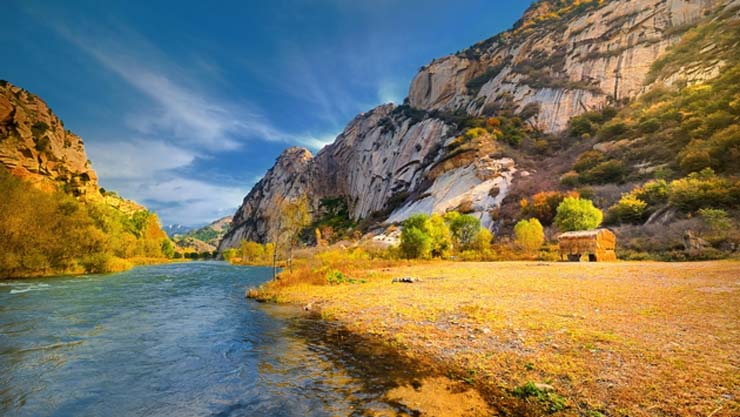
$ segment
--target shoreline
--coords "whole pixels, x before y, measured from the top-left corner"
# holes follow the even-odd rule
[[[4,277],[0,276],[0,281],[20,280],[43,279],[52,279],[56,277],[74,277],[92,275],[101,275],[125,272],[140,266],[190,262],[194,260],[188,259],[151,258],[140,257],[140,258],[120,259],[125,262],[124,268],[101,272],[88,272],[66,271],[52,271],[47,273],[43,273],[30,275]]]
[[[740,342],[732,336],[739,330],[740,314],[728,307],[740,303],[740,262],[718,261],[667,264],[660,262],[627,262],[592,264],[531,262],[466,263],[436,262],[388,267],[361,272],[366,283],[334,285],[270,284],[247,292],[251,299],[301,307],[304,313],[336,326],[361,339],[383,344],[421,367],[433,367],[481,393],[493,411],[508,415],[617,415],[621,413],[644,415],[729,415],[740,410],[735,393],[740,385],[736,363]],[[423,279],[414,283],[391,283],[393,277],[412,276]]]

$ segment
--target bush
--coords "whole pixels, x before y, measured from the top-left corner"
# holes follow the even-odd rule
[[[481,253],[481,254],[485,254],[490,251],[491,244],[493,239],[493,235],[488,229],[481,227],[476,235],[470,245],[472,249]]]
[[[713,208],[734,207],[740,203],[740,181],[736,180],[727,179],[717,176],[711,168],[707,168],[699,172],[695,172],[690,174],[684,178],[672,181],[669,186],[669,201],[671,205],[683,211],[688,212],[696,211],[701,208]]]
[[[599,226],[603,218],[602,212],[594,206],[592,201],[578,198],[566,197],[563,201],[557,208],[554,222],[558,229],[564,232],[568,231],[585,230],[593,229]]]
[[[521,248],[529,252],[532,252],[541,247],[545,240],[543,227],[539,221],[535,218],[530,218],[532,219],[519,221],[515,226],[514,230],[516,243]]]
[[[594,150],[589,151],[585,152],[578,157],[573,167],[576,172],[581,173],[586,171],[594,167],[603,161],[604,156],[601,152]]]
[[[585,172],[581,173],[580,177],[580,181],[586,183],[598,184],[615,183],[622,183],[627,175],[627,168],[622,161],[616,160],[610,160],[602,162]]]
[[[627,194],[624,194],[618,203],[609,208],[607,216],[607,222],[612,224],[621,223],[640,223],[645,221],[647,216],[647,203],[638,198],[631,193]]]
[[[531,199],[525,199],[521,200],[520,205],[522,210],[522,214],[526,217],[534,217],[538,219],[540,223],[546,226],[551,225],[555,216],[557,208],[566,197],[579,197],[579,192],[572,192],[546,191],[535,194]]]
[[[698,210],[698,214],[711,231],[717,233],[721,233],[732,228],[732,222],[726,211],[721,209],[716,209],[707,208]]]
[[[594,134],[595,130],[594,126],[589,118],[582,116],[576,116],[571,118],[569,122],[568,131],[570,136],[582,138],[586,135],[590,136]]]

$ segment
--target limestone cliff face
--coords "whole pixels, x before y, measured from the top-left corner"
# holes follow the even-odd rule
[[[565,9],[559,16],[549,1],[536,2],[514,29],[482,42],[457,54],[438,59],[421,69],[412,82],[409,94],[410,106],[426,110],[461,110],[474,115],[482,115],[508,106],[520,111],[529,104],[538,105],[540,110],[531,120],[545,132],[562,130],[572,116],[638,95],[645,87],[646,76],[652,63],[669,47],[678,41],[683,33],[719,6],[729,2],[720,0],[618,0],[592,4],[591,10]]]
[[[62,121],[54,115],[44,101],[29,92],[4,81],[0,81],[0,163],[7,167],[12,174],[31,182],[43,189],[52,189],[60,186],[73,195],[80,197],[100,197],[96,173],[90,165],[81,138],[65,128]]]
[[[650,65],[689,29],[722,7],[735,7],[740,0],[625,0],[582,2],[542,0],[534,4],[514,28],[456,54],[435,60],[422,68],[411,83],[407,101],[403,106],[384,105],[357,116],[337,138],[314,157],[305,149],[289,148],[247,196],[235,216],[233,227],[221,242],[220,250],[237,246],[241,239],[265,241],[272,227],[273,208],[278,199],[308,195],[315,208],[324,197],[342,197],[347,201],[351,216],[357,220],[373,216],[390,223],[399,222],[416,212],[442,212],[455,209],[476,215],[488,228],[494,228],[499,209],[513,183],[530,174],[518,166],[519,161],[499,145],[483,142],[469,148],[450,152],[450,143],[459,132],[452,119],[457,116],[492,116],[504,112],[518,115],[543,132],[556,132],[565,128],[570,118],[587,111],[635,98],[648,87],[646,83]],[[713,63],[709,68],[690,68],[674,79],[699,79],[715,76],[722,63]],[[657,81],[670,84],[671,78]]]

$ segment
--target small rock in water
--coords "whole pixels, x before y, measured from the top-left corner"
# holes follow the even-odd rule
[[[423,281],[419,278],[411,277],[398,277],[392,279],[392,283],[414,283]]]
[[[304,311],[308,311],[312,310],[312,303],[308,303],[310,304],[307,304],[303,307]]]

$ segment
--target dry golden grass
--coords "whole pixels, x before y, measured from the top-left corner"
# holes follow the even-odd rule
[[[368,281],[364,284],[324,286],[315,273],[307,284],[297,275],[266,286],[255,295],[261,298],[304,305],[360,335],[371,335],[395,347],[408,357],[435,361],[479,388],[500,414],[527,415],[550,412],[548,401],[514,398],[513,389],[529,382],[551,384],[558,396],[566,398],[566,408],[556,414],[592,416],[726,416],[739,415],[740,357],[740,263],[731,261],[692,263],[661,263],[635,262],[592,264],[517,262],[485,263],[435,262],[364,268],[354,275]],[[391,283],[391,277],[418,276],[424,281],[411,284]]]

